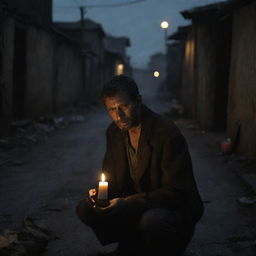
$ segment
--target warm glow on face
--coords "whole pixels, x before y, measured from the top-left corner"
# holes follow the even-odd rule
[[[154,72],[154,77],[159,77],[160,75],[161,74],[157,71]]]
[[[169,25],[167,21],[162,21],[161,24],[161,28],[165,29],[168,28]]]
[[[118,64],[116,67],[116,75],[123,75],[124,73],[124,65],[122,64]]]
[[[140,104],[135,104],[135,101],[131,100],[130,96],[129,96],[124,93],[119,93],[112,97],[105,97],[104,100],[104,104],[107,111],[110,117],[121,130],[128,130],[132,128],[136,124],[138,117],[138,111]]]
[[[101,176],[101,181],[104,182],[105,182],[105,176],[103,172]]]

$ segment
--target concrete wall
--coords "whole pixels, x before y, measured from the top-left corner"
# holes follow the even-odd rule
[[[0,57],[1,55],[0,62],[0,99],[0,135],[8,133],[8,125],[12,117],[12,98],[13,76],[13,67],[14,45],[14,35],[15,21],[11,18],[7,18],[2,20],[0,30],[1,28],[0,37],[1,42],[0,47]]]
[[[241,123],[240,141],[238,149],[239,153],[241,153],[251,157],[256,155],[256,138],[255,134],[256,128],[256,56],[256,4],[255,2],[238,10],[234,13],[233,24],[233,39],[230,75],[229,91],[228,114],[228,131],[231,137],[235,132],[235,124],[238,119]]]
[[[54,109],[58,112],[65,107],[70,106],[82,100],[84,92],[83,91],[82,65],[82,59],[78,52],[64,43],[59,43],[56,47],[54,57],[55,61],[56,73],[56,80],[54,84],[54,91],[53,96],[55,100]]]
[[[87,72],[86,70],[87,76],[87,80],[86,78],[87,84],[87,100],[92,103],[96,102],[97,103],[100,99],[100,93],[103,86],[104,80],[104,50],[103,39],[101,35],[98,30],[86,30],[85,35],[84,41],[86,46],[89,47],[86,49],[91,51],[96,54],[95,55],[89,57],[89,61],[87,61]]]
[[[208,20],[208,21],[195,22],[196,34],[196,72],[197,103],[196,117],[202,129],[209,130],[226,130],[227,114],[227,104],[228,80],[230,65],[231,30],[231,19],[229,18],[219,20],[217,17]]]
[[[168,97],[174,99],[178,100],[180,103],[181,99],[182,79],[182,71],[184,55],[184,43],[182,40],[181,42],[177,42],[170,45],[169,45],[168,49],[167,66],[167,89]]]
[[[26,83],[25,106],[25,111],[24,115],[28,118],[34,118],[52,112],[53,108],[52,107],[53,98],[52,94],[53,90],[53,79],[54,73],[53,58],[55,42],[55,39],[53,35],[35,27],[29,26],[27,30],[27,62]]]
[[[196,25],[196,42],[197,46],[196,61],[197,70],[196,71],[197,95],[197,99],[196,118],[203,129],[209,130],[213,128],[214,120],[214,110],[215,98],[216,78],[216,38],[217,28],[215,23],[210,24],[205,23],[201,23]]]

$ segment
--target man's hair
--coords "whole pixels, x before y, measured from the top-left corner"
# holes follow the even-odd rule
[[[127,76],[123,75],[116,75],[109,81],[104,85],[102,91],[101,96],[104,101],[105,96],[106,97],[112,97],[118,94],[124,94],[128,96],[131,100],[136,101],[139,95],[139,90],[137,85],[135,81],[131,78]]]

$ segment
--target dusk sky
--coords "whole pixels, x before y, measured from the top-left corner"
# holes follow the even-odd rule
[[[128,54],[131,58],[131,62],[132,66],[142,68],[146,67],[148,61],[150,56],[158,52],[164,52],[164,32],[160,27],[161,20],[167,20],[170,24],[168,31],[168,35],[176,31],[179,26],[190,24],[190,20],[185,20],[180,13],[180,11],[217,2],[226,1],[224,0],[138,0],[139,3],[115,7],[95,7],[87,8],[86,17],[91,19],[101,24],[106,33],[115,36],[122,36],[129,37],[132,45],[127,49]],[[134,2],[136,0],[53,0],[53,17],[55,21],[76,21],[80,19],[80,14],[78,6],[103,5]]]

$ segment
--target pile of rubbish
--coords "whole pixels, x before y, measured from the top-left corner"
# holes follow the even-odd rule
[[[67,127],[70,123],[76,123],[85,121],[85,117],[82,115],[68,115],[70,116],[56,117],[42,117],[38,120],[20,120],[12,122],[10,127],[11,131],[11,135],[0,139],[0,151],[6,151],[14,149],[14,148],[28,146],[44,140],[49,134],[55,130]]]
[[[33,256],[42,254],[47,248],[47,246],[50,240],[54,240],[58,239],[53,233],[46,228],[42,227],[37,224],[31,218],[27,217],[23,220],[22,230],[16,231],[0,228],[0,256]]]
[[[163,114],[172,119],[177,119],[182,118],[182,117],[184,113],[184,109],[183,105],[179,104],[177,100],[173,99],[174,100],[171,100],[168,111],[167,111]]]

